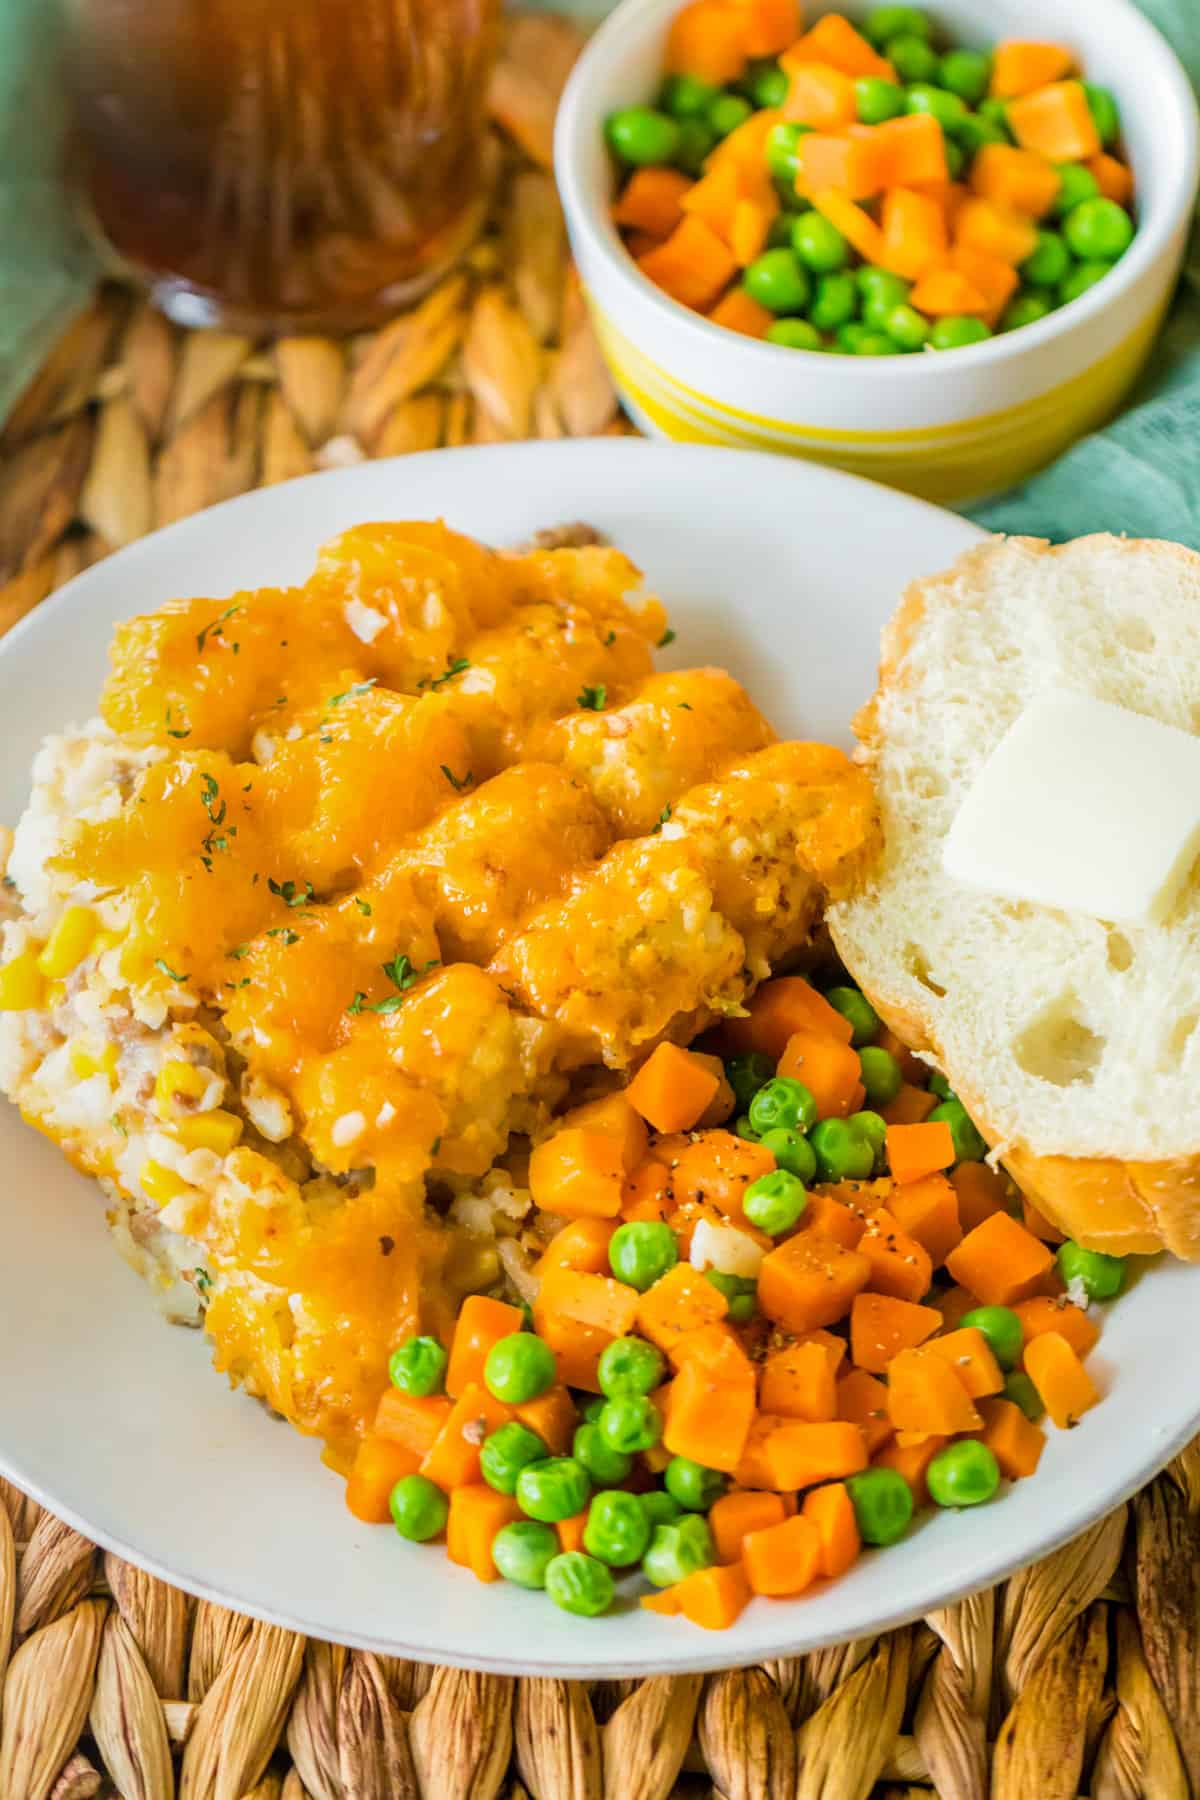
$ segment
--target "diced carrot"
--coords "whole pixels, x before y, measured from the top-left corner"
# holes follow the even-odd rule
[[[1062,178],[1058,171],[1040,155],[1005,144],[985,144],[979,149],[971,165],[969,183],[976,194],[1009,209],[1039,217],[1049,211],[1062,185]]]
[[[782,1522],[786,1516],[782,1499],[776,1493],[739,1489],[725,1494],[713,1505],[708,1516],[719,1562],[732,1563],[740,1560],[744,1538],[751,1531],[761,1530]]]
[[[555,1528],[561,1552],[579,1551],[583,1549],[583,1536],[588,1516],[588,1510],[586,1506],[582,1511],[566,1519],[556,1522]]]
[[[942,1317],[944,1330],[951,1331],[957,1329],[963,1316],[976,1308],[979,1304],[977,1297],[961,1286],[955,1285],[935,1298],[931,1303],[936,1305]]]
[[[665,1133],[689,1130],[694,1127],[717,1093],[718,1079],[698,1058],[673,1043],[664,1041],[657,1046],[629,1083],[625,1093],[629,1103],[656,1131]]]
[[[923,1087],[929,1075],[929,1069],[902,1041],[886,1024],[878,1033],[875,1040],[877,1046],[888,1051],[900,1065],[904,1082]],[[942,182],[941,186],[949,185]]]
[[[801,15],[799,0],[731,0],[732,4],[743,17],[747,53],[752,58],[774,57],[793,43],[800,33]]]
[[[1017,1479],[1031,1475],[1036,1471],[1045,1443],[1045,1433],[1011,1401],[997,1397],[981,1399],[979,1410],[984,1424],[978,1438],[994,1453],[1002,1474],[1009,1479]]]
[[[462,1302],[451,1344],[445,1379],[446,1392],[456,1398],[469,1385],[482,1382],[485,1362],[492,1347],[502,1338],[522,1331],[525,1317],[519,1308],[481,1295],[470,1295]]]
[[[1031,254],[1037,243],[1037,228],[1035,222],[1026,215],[998,205],[994,202],[973,196],[965,201],[959,209],[955,223],[955,244],[981,252],[1000,261],[1015,265],[1021,263]]]
[[[730,240],[735,207],[744,190],[744,180],[739,170],[732,162],[709,169],[690,189],[683,203],[684,214],[702,219],[728,245]]]
[[[959,242],[951,251],[948,258],[950,265],[967,278],[987,302],[990,315],[998,315],[1015,293],[1019,285],[1019,275],[1012,266],[992,256]]]
[[[670,1170],[670,1185],[678,1209],[692,1202],[709,1201],[724,1217],[740,1225],[744,1225],[743,1202],[746,1187],[775,1168],[774,1155],[761,1144],[742,1139],[727,1131],[714,1130],[698,1134],[681,1148]]]
[[[917,1347],[942,1327],[942,1316],[934,1307],[914,1304],[882,1293],[862,1292],[854,1298],[850,1316],[851,1361],[858,1367],[875,1374],[883,1374],[892,1358],[902,1349]],[[764,1405],[771,1404],[764,1398]]]
[[[876,140],[880,152],[883,185],[910,187],[927,182],[947,182],[949,177],[943,130],[938,121],[929,114],[911,114],[888,121],[876,128]]]
[[[783,1596],[803,1592],[820,1575],[822,1552],[821,1534],[812,1520],[797,1515],[779,1524],[747,1534],[743,1545],[742,1562],[750,1587],[756,1595]]]
[[[739,267],[746,268],[762,253],[766,246],[771,225],[780,210],[776,197],[771,195],[766,198],[754,197],[742,197],[735,207],[731,229],[730,246]],[[748,315],[743,308],[742,317],[744,323]],[[728,1111],[721,1116],[728,1117]]]
[[[1082,1415],[1099,1401],[1100,1395],[1077,1354],[1065,1337],[1057,1332],[1046,1332],[1032,1339],[1025,1347],[1024,1366],[1055,1425],[1065,1429],[1077,1424]]]
[[[888,1201],[888,1208],[901,1227],[919,1242],[927,1252],[934,1267],[940,1267],[962,1236],[957,1195],[949,1180],[940,1173],[895,1188]]]
[[[1066,1241],[1065,1235],[1042,1214],[1026,1196],[1022,1195],[1021,1205],[1023,1222],[1026,1229],[1045,1243],[1057,1246]]]
[[[819,1344],[826,1352],[836,1379],[847,1354],[848,1347],[846,1340],[822,1328],[818,1328],[810,1332],[796,1336],[792,1341],[793,1347],[812,1343]]]
[[[734,1482],[738,1488],[750,1490],[770,1490],[773,1485],[772,1471],[766,1457],[766,1443],[775,1431],[786,1422],[782,1416],[760,1412],[753,1419],[743,1447],[742,1456],[732,1474]]]
[[[572,1322],[598,1329],[614,1337],[627,1335],[632,1329],[640,1298],[639,1290],[609,1276],[559,1269],[548,1271],[542,1279],[538,1295],[539,1311],[551,1311]]]
[[[579,1324],[541,1306],[535,1301],[533,1309],[535,1328],[556,1355],[558,1380],[560,1384],[599,1394],[598,1365],[602,1352],[613,1339],[610,1334],[597,1328]]]
[[[1006,1212],[998,1212],[991,1215],[965,1237],[947,1259],[946,1266],[951,1277],[977,1296],[983,1304],[1008,1305],[1029,1298],[1037,1291],[1039,1283],[1053,1265],[1053,1257],[1049,1249]]]
[[[842,1483],[832,1483],[815,1488],[806,1496],[800,1515],[816,1527],[820,1541],[820,1573],[827,1578],[836,1578],[847,1571],[857,1559],[861,1546],[855,1510],[847,1489]]]
[[[607,1273],[609,1269],[609,1244],[617,1225],[613,1220],[594,1218],[580,1218],[571,1222],[556,1233],[535,1267],[535,1271],[542,1279],[553,1270],[564,1269],[595,1274]],[[522,1328],[518,1325],[509,1327],[510,1331]]]
[[[635,1172],[647,1154],[649,1136],[645,1122],[630,1104],[626,1091],[620,1090],[580,1105],[563,1115],[559,1125],[568,1128],[576,1128],[614,1138],[620,1143],[625,1172],[628,1176]]]
[[[886,1153],[893,1180],[900,1185],[917,1181],[950,1167],[956,1161],[953,1139],[949,1125],[944,1119],[915,1125],[889,1126],[886,1135]]]
[[[645,232],[631,231],[626,233],[624,240],[626,249],[630,257],[636,262],[655,248],[662,240]]]
[[[1012,101],[1008,108],[1008,121],[1020,147],[1042,154],[1052,162],[1085,161],[1100,153],[1102,147],[1082,83],[1073,79],[1045,85]]]
[[[894,1428],[887,1411],[888,1390],[884,1383],[863,1369],[852,1369],[837,1382],[838,1417],[857,1424],[863,1433],[868,1455],[872,1455],[894,1435]]]
[[[916,309],[933,317],[965,315],[981,316],[989,310],[985,296],[957,270],[947,265],[928,271],[910,293],[910,302]]]
[[[928,1290],[932,1279],[932,1263],[928,1253],[918,1240],[902,1229],[893,1214],[882,1208],[871,1214],[858,1246],[858,1253],[869,1261],[871,1271],[867,1285],[876,1292],[916,1304]]]
[[[850,1112],[861,1072],[857,1053],[851,1046],[833,1038],[806,1031],[798,1031],[788,1040],[778,1064],[778,1075],[798,1079],[810,1090],[816,1103],[819,1118],[844,1117]]]
[[[706,171],[733,165],[749,184],[758,183],[765,178],[765,147],[767,138],[774,126],[783,120],[782,110],[765,108],[756,111],[717,145],[709,154],[705,163]]]
[[[735,1112],[736,1102],[733,1089],[727,1078],[722,1060],[719,1056],[701,1052],[691,1051],[694,1060],[710,1071],[717,1083],[717,1090],[698,1122],[699,1129],[717,1128]],[[729,294],[739,293],[761,314],[767,310],[759,307],[743,289],[733,289]],[[748,335],[762,335],[749,330]],[[774,316],[767,313],[768,321]],[[727,324],[728,320],[720,321]]]
[[[753,1595],[744,1568],[740,1563],[713,1566],[693,1572],[677,1584],[674,1589],[682,1614],[692,1623],[710,1630],[726,1629],[734,1623]]]
[[[677,1338],[668,1351],[668,1359],[677,1371],[689,1361],[698,1361],[717,1379],[726,1371],[731,1379],[740,1380],[754,1373],[754,1366],[747,1355],[737,1331],[726,1318],[705,1324]]]
[[[809,1201],[802,1220],[803,1227],[830,1237],[847,1249],[856,1250],[866,1226],[868,1215],[851,1183],[840,1183],[831,1188],[813,1188],[809,1194]],[[846,1189],[846,1199],[838,1197]]]
[[[772,1488],[795,1491],[825,1480],[838,1479],[866,1468],[868,1457],[865,1434],[857,1423],[843,1419],[824,1422],[788,1421],[769,1434],[764,1445],[764,1455],[772,1476]]]
[[[977,1327],[962,1327],[954,1331],[932,1339],[928,1348],[948,1363],[973,1400],[1000,1392],[1004,1384],[1004,1373],[982,1332]]]
[[[389,1386],[380,1399],[373,1424],[375,1434],[403,1448],[420,1460],[432,1446],[450,1414],[452,1402],[443,1395],[423,1397],[411,1396]]]
[[[1089,159],[1086,165],[1097,182],[1101,195],[1127,207],[1133,196],[1134,181],[1132,172],[1128,166],[1113,155],[1103,151]]]
[[[939,1103],[936,1095],[929,1091],[905,1082],[894,1099],[878,1110],[888,1125],[914,1124],[923,1122]]]
[[[792,1344],[771,1352],[762,1363],[760,1383],[760,1406],[766,1411],[810,1422],[830,1421],[837,1416],[837,1400],[835,1382],[835,1365],[824,1345],[814,1342]]]
[[[640,1597],[639,1603],[642,1608],[664,1616],[672,1617],[679,1616],[681,1609],[677,1594],[678,1583],[669,1588],[653,1591]]]
[[[668,239],[638,260],[637,266],[655,285],[683,305],[701,311],[713,303],[735,274],[737,265],[728,245],[702,220],[688,214]]]
[[[787,72],[805,63],[825,63],[852,77],[872,76],[894,83],[897,77],[893,65],[875,51],[871,45],[842,14],[830,13],[820,18],[805,34],[792,43],[780,60]]]
[[[811,197],[813,206],[835,226],[864,260],[877,264],[884,249],[881,229],[866,211],[836,187],[817,190]]]
[[[732,1473],[739,1463],[756,1409],[755,1381],[751,1366],[742,1378],[731,1378],[724,1368],[718,1376],[700,1360],[687,1360],[673,1381],[664,1420],[662,1443],[672,1455],[686,1457],[712,1468]]]
[[[670,1203],[669,1196],[669,1174],[666,1165],[651,1158],[625,1183],[622,1214],[625,1221],[665,1221]]]
[[[675,1266],[640,1296],[636,1317],[637,1330],[666,1353],[670,1352],[681,1336],[725,1317],[728,1309],[725,1297],[698,1271],[683,1263]]]
[[[390,1495],[397,1482],[418,1470],[419,1458],[412,1450],[377,1433],[370,1433],[359,1443],[345,1491],[346,1506],[354,1516],[364,1523],[387,1523],[390,1517]]]
[[[450,1494],[450,1507],[446,1530],[446,1550],[450,1561],[470,1569],[480,1581],[491,1582],[500,1576],[492,1555],[492,1544],[499,1530],[523,1516],[515,1499],[481,1483],[456,1487]]]
[[[460,1487],[478,1483],[480,1479],[479,1449],[483,1439],[513,1417],[512,1409],[494,1398],[482,1383],[471,1383],[462,1390],[431,1447],[421,1461],[419,1472],[448,1492]]]
[[[949,1178],[957,1196],[960,1222],[964,1234],[972,1231],[993,1214],[1007,1210],[1008,1185],[1005,1177],[984,1162],[965,1162],[959,1164],[951,1173]]]
[[[924,1506],[929,1499],[926,1481],[926,1476],[929,1464],[940,1449],[944,1448],[949,1440],[945,1435],[928,1434],[922,1436],[920,1442],[902,1444],[897,1441],[885,1445],[872,1459],[872,1465],[893,1469],[908,1483],[917,1506]]]
[[[866,1257],[811,1229],[799,1232],[765,1257],[759,1271],[757,1295],[759,1306],[766,1316],[790,1331],[799,1333],[835,1323],[847,1313],[854,1295],[867,1285],[872,1267]]]
[[[884,267],[907,279],[916,280],[945,256],[947,247],[947,231],[943,208],[937,200],[911,189],[892,186],[884,195],[881,218],[884,240]]]
[[[595,1217],[615,1217],[620,1211],[625,1170],[621,1141],[608,1134],[574,1127],[559,1131],[534,1148],[529,1162],[529,1188],[538,1208],[568,1218]]]
[[[552,1455],[564,1454],[569,1447],[578,1418],[578,1413],[569,1391],[564,1385],[556,1384],[534,1400],[520,1404],[513,1409],[517,1420],[541,1438]]]
[[[785,120],[808,124],[816,132],[834,132],[856,121],[857,111],[853,78],[825,63],[808,61],[789,69],[790,87],[782,108]]]
[[[777,1062],[790,1036],[797,1031],[807,1030],[838,1038],[849,1044],[853,1030],[850,1021],[833,1007],[808,981],[798,976],[776,977],[762,984],[750,1001],[748,1015],[739,1019],[725,1021],[720,1035],[731,1052],[759,1051]]]
[[[830,134],[814,130],[802,137],[797,147],[796,191],[809,198],[826,189],[836,189],[853,200],[867,198],[877,193],[881,185],[879,160],[873,140],[858,136]]]
[[[887,1406],[889,1418],[898,1431],[949,1435],[978,1429],[981,1422],[972,1400],[951,1366],[937,1354],[931,1343],[921,1348],[901,1351],[893,1360],[888,1371]]]
[[[1064,1337],[1081,1359],[1089,1354],[1099,1340],[1100,1330],[1092,1315],[1063,1298],[1056,1299],[1043,1296],[1037,1296],[1018,1303],[1013,1309],[1021,1321],[1027,1343],[1051,1330]]]
[[[993,52],[990,93],[993,98],[1011,99],[1033,91],[1070,73],[1075,65],[1073,53],[1061,44],[1032,41],[1006,40],[997,44]]]
[[[639,167],[631,173],[613,209],[613,217],[618,226],[643,232],[660,241],[671,234],[683,217],[682,202],[692,185],[690,178],[678,171],[664,166]]]
[[[748,56],[748,20],[741,9],[722,0],[691,0],[672,20],[666,45],[665,64],[668,71],[686,73],[718,87],[737,81],[744,72]]]

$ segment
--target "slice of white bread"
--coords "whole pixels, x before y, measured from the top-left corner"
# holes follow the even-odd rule
[[[900,1039],[935,1060],[1029,1199],[1063,1231],[1089,1246],[1120,1254],[1167,1249],[1200,1260],[1200,871],[1193,870],[1165,923],[1135,927],[978,893],[950,880],[942,870],[943,842],[962,800],[995,744],[1032,699],[1050,690],[1084,692],[1189,731],[1200,732],[1200,556],[1173,544],[1096,535],[1055,549],[1035,540],[995,540],[963,556],[949,572],[913,585],[884,634],[879,688],[855,723],[881,808],[885,848],[854,893],[830,906],[827,920],[846,965]]]

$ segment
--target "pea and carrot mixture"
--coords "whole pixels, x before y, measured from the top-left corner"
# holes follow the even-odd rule
[[[929,13],[915,6],[881,5],[868,12],[861,28],[831,12],[803,31],[799,0],[693,0],[675,16],[666,45],[667,73],[655,106],[631,105],[610,115],[605,131],[622,182],[613,215],[640,270],[670,297],[734,331],[789,348],[871,355],[954,349],[1036,322],[1098,283],[1133,242],[1132,174],[1121,150],[1118,106],[1110,90],[1082,79],[1071,49],[1054,43],[1005,41],[986,51],[940,40]]]
[[[715,1630],[732,1624],[753,1595],[792,1596],[850,1569],[863,1547],[898,1541],[921,1507],[974,1507],[1036,1469],[1045,1442],[1041,1418],[1070,1429],[1101,1397],[1084,1364],[1100,1333],[1092,1304],[1120,1293],[1125,1264],[1062,1239],[985,1160],[988,1147],[944,1079],[902,1049],[855,987],[784,976],[763,985],[744,1016],[724,1023],[709,1055],[662,1042],[627,1085],[533,1148],[528,1177],[535,1204],[563,1221],[542,1256],[532,1308],[477,1293],[463,1301],[449,1343],[414,1335],[394,1350],[387,1391],[348,1477],[347,1504],[360,1521],[388,1523],[413,1544],[441,1539],[449,1556],[479,1577],[544,1590],[559,1608],[587,1617],[607,1611],[624,1576],[641,1576],[641,1605]]]

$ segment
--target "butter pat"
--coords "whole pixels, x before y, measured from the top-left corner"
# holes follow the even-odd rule
[[[1032,701],[1001,739],[971,787],[944,842],[943,869],[949,877],[965,885],[1014,899],[1134,925],[1164,921],[1200,852],[1200,737],[1081,693],[1051,693]]]

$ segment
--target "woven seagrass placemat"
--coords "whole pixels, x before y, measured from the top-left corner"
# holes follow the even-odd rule
[[[415,1800],[720,1800],[983,1800],[1200,1800],[1200,1442],[1128,1506],[1005,1586],[903,1630],[812,1655],[718,1675],[588,1683],[482,1676],[332,1648],[192,1600],[94,1546],[0,1480],[0,1800]],[[458,444],[628,431],[591,336],[567,250],[548,162],[555,100],[579,42],[572,26],[547,16],[514,20],[492,98],[502,170],[491,220],[462,265],[415,310],[349,343],[308,336],[265,347],[230,333],[181,334],[126,291],[107,288],[66,333],[0,433],[0,633],[83,567],[151,529],[242,491],[348,461]]]

